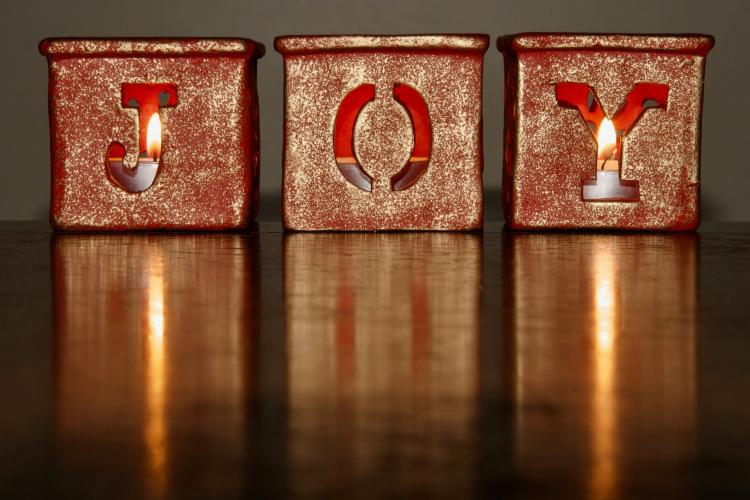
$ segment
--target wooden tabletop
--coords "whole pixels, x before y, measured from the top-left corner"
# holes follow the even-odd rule
[[[640,498],[745,497],[750,490],[750,223],[705,223],[698,234],[508,233],[492,222],[483,233],[283,234],[278,223],[264,223],[248,234],[52,234],[45,223],[8,223],[0,227],[0,496],[95,498],[345,497]]]

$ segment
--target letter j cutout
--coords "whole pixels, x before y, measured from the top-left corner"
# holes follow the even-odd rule
[[[116,141],[110,144],[107,150],[106,161],[106,171],[113,183],[126,191],[135,193],[147,190],[153,183],[158,172],[161,158],[162,141],[160,109],[166,107],[172,107],[177,105],[177,89],[175,84],[125,83],[121,89],[122,107],[138,109],[139,124],[138,137],[139,152],[135,166],[127,164],[125,157],[126,150],[122,143]]]
[[[666,109],[669,89],[668,85],[653,83],[637,83],[625,98],[625,102],[610,120],[606,115],[593,89],[586,83],[562,82],[556,84],[555,91],[558,104],[563,107],[577,109],[591,131],[598,145],[597,175],[595,180],[582,180],[582,201],[619,201],[636,202],[640,200],[639,182],[635,180],[621,180],[622,143],[624,138],[645,111],[652,108]]]

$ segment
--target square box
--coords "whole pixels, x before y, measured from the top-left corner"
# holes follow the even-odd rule
[[[50,214],[53,227],[59,230],[143,230],[184,229],[209,230],[246,228],[257,213],[258,167],[258,106],[256,86],[256,60],[264,54],[263,46],[247,39],[47,39],[40,43],[40,52],[48,58],[52,177]]]
[[[523,34],[498,38],[498,46],[505,59],[505,110],[503,200],[507,225],[513,229],[558,229],[589,228],[643,230],[694,230],[699,224],[700,187],[699,180],[701,116],[705,57],[713,45],[713,37],[701,35],[673,35]]]
[[[416,36],[293,36],[276,38],[275,47],[284,57],[285,87],[283,221],[286,230],[473,230],[482,228],[482,84],[483,56],[490,40],[484,35],[420,35]]]

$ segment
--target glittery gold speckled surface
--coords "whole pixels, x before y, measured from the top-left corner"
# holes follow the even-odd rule
[[[250,222],[254,209],[252,205],[257,184],[257,117],[255,95],[255,60],[250,54],[262,54],[262,48],[249,41],[215,40],[194,41],[130,40],[78,40],[45,40],[40,49],[48,55],[50,70],[50,110],[52,150],[52,191],[51,218],[55,228],[74,230],[96,229],[117,230],[146,229],[226,229],[244,227]],[[121,89],[122,83],[176,83],[178,96],[177,106],[160,110],[163,125],[161,165],[154,184],[146,191],[139,193],[126,192],[110,181],[105,170],[105,155],[110,143],[117,141],[125,145],[132,162],[138,150],[137,110],[121,107]],[[182,45],[191,56],[166,55],[164,49]],[[101,56],[99,48],[104,46],[119,57]],[[126,56],[130,49],[142,55]]]
[[[521,35],[501,38],[498,44],[506,57],[506,119],[504,192],[507,223],[513,228],[598,228],[687,230],[696,228],[699,221],[699,189],[700,133],[705,55],[714,42],[708,36],[687,37],[673,36]],[[624,138],[621,172],[622,179],[640,181],[640,202],[583,202],[581,195],[581,181],[595,178],[597,144],[576,110],[561,107],[556,101],[554,87],[556,82],[582,82],[593,87],[607,115],[611,117],[623,103],[626,96],[637,82],[663,83],[669,86],[668,108],[646,111]]]
[[[713,41],[711,37],[703,35],[642,35],[620,34],[553,34],[530,33],[506,36],[499,39],[499,44],[518,51],[531,50],[557,50],[568,49],[591,50],[638,50],[676,52],[682,51],[705,55],[713,45]]]
[[[86,38],[60,38],[41,41],[40,50],[44,56],[98,57],[104,55],[116,55],[133,56],[137,55],[152,56],[163,55],[180,56],[204,56],[222,54],[242,54],[252,57],[259,57],[263,55],[264,49],[263,45],[247,39],[218,38],[212,39],[185,38],[177,39],[164,38],[146,39]]]
[[[275,43],[276,50],[284,54],[294,54],[362,50],[397,50],[420,51],[438,51],[445,50],[456,51],[485,52],[488,45],[488,38],[483,35],[363,35],[320,36],[300,36],[278,37]]]
[[[480,228],[482,223],[482,62],[488,41],[486,36],[449,36],[400,37],[397,45],[391,37],[284,37],[276,40],[276,48],[284,54],[286,88],[283,204],[285,228],[297,230],[467,230]],[[373,178],[373,192],[366,192],[347,182],[337,167],[334,151],[334,123],[339,104],[347,93],[365,82],[376,86],[376,99],[363,109],[355,125],[354,149],[363,167]],[[397,82],[416,88],[426,102],[432,129],[432,148],[427,170],[417,183],[404,191],[391,191],[389,178],[401,169],[408,158],[413,144],[413,134],[406,110],[393,99],[393,86]],[[408,50],[421,44],[426,44],[419,50]]]

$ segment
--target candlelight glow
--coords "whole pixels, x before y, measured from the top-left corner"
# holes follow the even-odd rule
[[[614,496],[617,467],[616,454],[618,447],[616,436],[618,431],[616,417],[616,401],[614,396],[616,351],[615,341],[618,334],[618,310],[619,304],[617,299],[618,277],[617,262],[613,254],[614,245],[605,240],[596,243],[593,263],[594,311],[593,338],[594,379],[592,409],[592,427],[593,431],[592,452],[596,458],[591,477],[592,498],[598,498]]]
[[[166,484],[167,454],[166,388],[167,366],[165,336],[165,287],[162,255],[158,246],[150,260],[151,264],[147,271],[147,325],[145,343],[145,391],[146,395],[145,408],[146,412],[144,435],[147,452],[149,475],[149,488],[155,497],[162,497]],[[149,138],[151,137],[151,123],[148,124]],[[158,114],[154,114],[156,121],[158,127]]]
[[[598,150],[598,158],[604,160],[609,159],[613,151],[616,146],[617,140],[616,132],[612,121],[605,117],[600,125],[597,136]]]
[[[154,113],[149,120],[147,128],[147,152],[148,156],[156,160],[159,158],[161,149],[161,121],[158,113]]]

